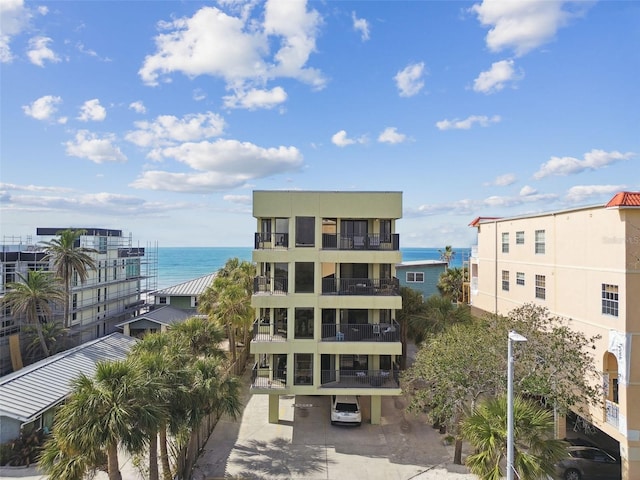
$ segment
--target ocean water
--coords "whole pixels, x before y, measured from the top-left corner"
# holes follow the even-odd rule
[[[158,247],[158,275],[157,288],[164,288],[215,272],[225,265],[228,259],[236,257],[241,260],[251,261],[252,247]],[[402,261],[440,260],[439,248],[402,248]],[[464,259],[469,258],[470,248],[454,248],[455,254],[451,263],[452,268],[461,266]]]

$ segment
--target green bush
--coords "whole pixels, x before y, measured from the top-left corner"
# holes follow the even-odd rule
[[[17,466],[28,466],[36,462],[41,450],[44,440],[44,432],[40,429],[30,429],[22,431],[18,439],[0,445],[0,465]]]

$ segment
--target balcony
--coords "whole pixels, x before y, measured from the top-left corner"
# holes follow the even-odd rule
[[[282,295],[286,295],[288,292],[288,278],[284,277],[276,277],[272,278],[267,276],[255,276],[254,281],[253,294]]]
[[[613,402],[609,400],[605,400],[605,417],[606,423],[615,427],[615,428],[619,428],[619,408],[618,404]]]
[[[286,388],[286,370],[284,369],[274,371],[274,370],[269,367],[259,367],[257,362],[255,363],[252,370],[251,377],[251,389],[268,389],[281,390]]]
[[[400,327],[397,322],[393,321],[390,323],[368,324],[326,324],[322,325],[321,335],[321,341],[326,342],[400,342]]]
[[[267,249],[284,249],[288,248],[289,244],[289,237],[288,233],[256,232],[254,236],[254,249],[258,250]]]
[[[278,324],[270,323],[262,319],[257,319],[253,325],[253,342],[285,342],[287,339],[286,323]]]
[[[399,279],[395,278],[376,279],[368,278],[322,278],[322,295],[355,295],[378,296],[383,296],[400,295],[400,290]]]
[[[397,370],[321,370],[322,388],[399,388],[399,374]]]
[[[328,234],[323,232],[322,239],[322,249],[349,250],[372,250],[395,251],[399,250],[399,234],[376,234],[356,235]]]
[[[477,259],[478,257],[478,245],[475,245],[471,246],[471,253],[470,255],[471,259]]]

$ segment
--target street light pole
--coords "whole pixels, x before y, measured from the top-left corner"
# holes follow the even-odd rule
[[[514,452],[513,397],[513,365],[514,361],[513,356],[513,342],[526,342],[527,338],[519,334],[514,331],[510,331],[508,335],[508,344],[507,399],[507,480],[514,480],[514,471],[513,467],[514,459]]]

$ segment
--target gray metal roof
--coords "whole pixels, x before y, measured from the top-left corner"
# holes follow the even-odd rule
[[[162,307],[140,315],[134,318],[116,325],[117,327],[121,327],[127,324],[131,324],[143,320],[148,320],[158,324],[169,325],[182,322],[188,318],[198,315],[192,310],[185,310],[176,308],[169,306],[164,306]]]
[[[414,261],[408,261],[396,264],[396,268],[399,268],[415,266],[421,266],[442,265],[446,265],[446,262],[441,260],[416,260]]]
[[[150,293],[151,296],[196,296],[201,294],[212,284],[217,272],[216,272],[172,286],[162,289],[160,289]]]
[[[83,344],[67,351],[62,352],[30,365],[8,375],[0,377],[0,416],[10,417],[23,422],[31,421],[53,406],[65,399],[71,392],[71,381],[82,373],[88,376],[94,375],[97,361],[121,360],[125,358],[130,349],[137,339],[118,333],[114,333]]]

